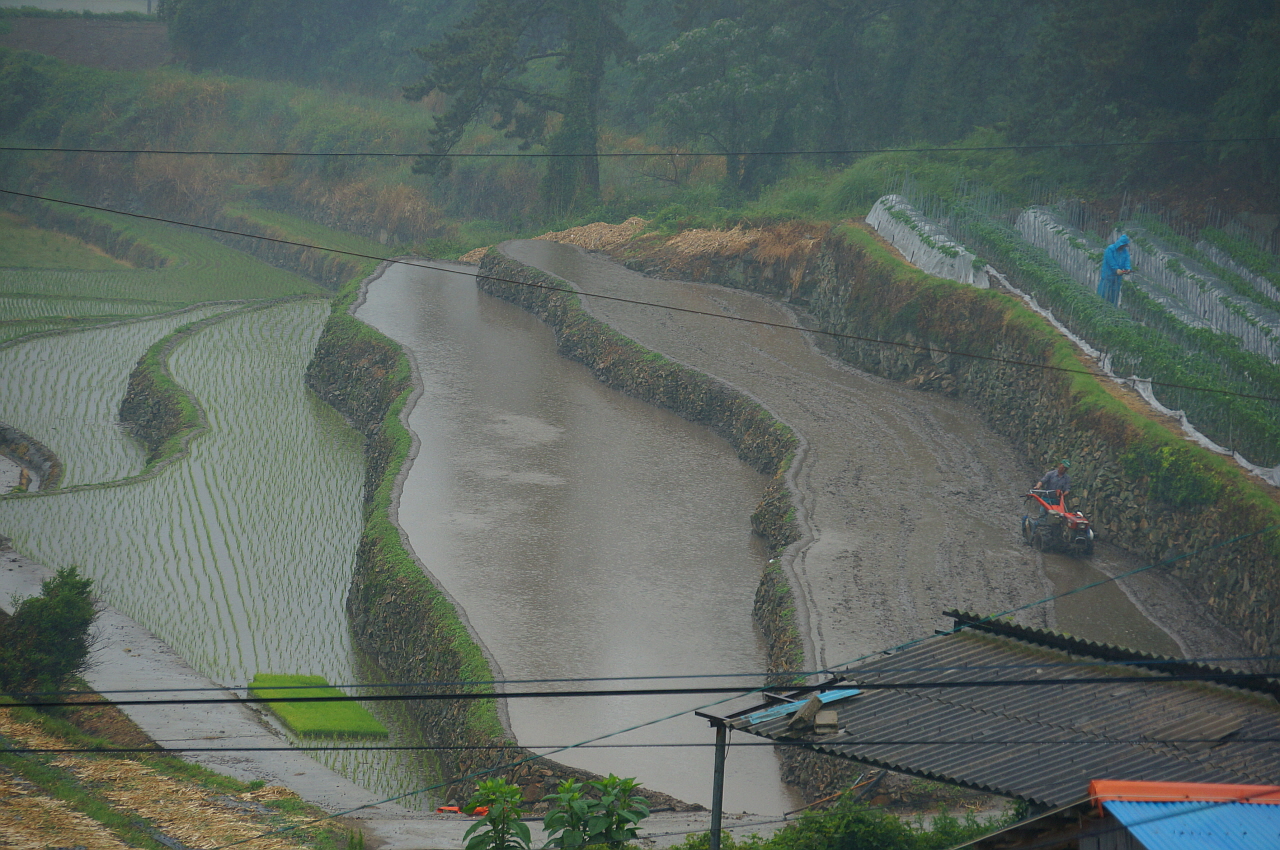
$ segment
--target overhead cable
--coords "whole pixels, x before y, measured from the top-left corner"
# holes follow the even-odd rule
[[[0,151],[36,153],[131,154],[198,156],[421,158],[426,159],[467,159],[658,158],[749,157],[773,156],[859,156],[891,153],[944,153],[1107,148],[1181,146],[1267,142],[1280,142],[1280,137],[1264,136],[1245,136],[1216,138],[1073,142],[967,146],[930,146],[817,150],[681,151],[647,151],[545,152],[526,151],[504,152],[456,152],[333,151],[323,152],[299,151],[245,151],[113,148],[80,148],[29,146],[0,146]]]
[[[830,683],[808,685],[786,684],[732,687],[572,690],[558,691],[476,692],[454,691],[434,693],[408,693],[313,696],[261,696],[210,698],[139,699],[129,700],[30,701],[21,704],[32,708],[114,706],[143,706],[237,704],[289,704],[355,702],[410,702],[456,700],[562,699],[566,698],[637,697],[707,694],[752,694],[785,691],[789,693],[818,692],[831,687]],[[1243,686],[1253,683],[1273,683],[1277,678],[1270,674],[1233,671],[1217,671],[1203,673],[1153,674],[1138,676],[1062,677],[1038,679],[988,679],[876,682],[850,679],[850,686],[863,690],[902,690],[1023,687],[1059,687],[1107,684],[1164,682],[1199,682],[1232,683]]]
[[[1074,375],[1098,376],[1087,369],[1060,366],[922,345],[918,343],[896,341],[717,313],[589,292],[575,288],[568,289],[544,284],[486,276],[491,280],[530,288],[569,293],[585,297],[637,306],[658,308],[680,313],[818,335],[836,339],[933,352],[982,361]],[[430,261],[385,257],[261,235],[134,213],[0,188],[0,193],[31,199],[169,224],[225,235],[252,239],[382,262],[407,265],[454,274],[476,275],[473,271],[434,265]],[[1225,396],[1280,403],[1280,398],[1217,388],[1151,381],[1150,386],[1209,393]]]
[[[652,675],[471,680],[431,680],[404,682],[274,685],[258,688],[276,691],[302,691],[324,689],[356,689],[429,688],[581,683],[611,681],[650,681],[657,680],[774,678],[781,675],[798,679],[827,674],[829,670],[720,673],[657,674]],[[951,665],[943,664],[916,664],[908,666],[880,666],[862,669],[878,673],[918,673],[956,671],[1004,671],[1030,669],[1078,669],[1092,667],[1119,667],[1132,666],[1158,668],[1162,666],[1205,665],[1223,662],[1244,662],[1252,664],[1280,660],[1280,655],[1258,656],[1217,656],[1193,658],[1166,658],[1126,659],[1064,663],[978,664]],[[251,685],[180,688],[95,689],[91,692],[98,695],[123,694],[156,694],[246,691],[252,689]],[[28,692],[27,697],[40,699],[86,694],[84,690]],[[1233,673],[1250,671],[1228,670]]]
[[[236,753],[295,752],[378,752],[431,751],[530,751],[563,749],[572,745],[497,745],[353,745],[316,746],[225,746],[83,747],[3,747],[0,754],[55,754],[59,755],[110,754]],[[919,738],[897,739],[841,739],[824,741],[824,746],[1090,746],[1207,745],[1280,744],[1280,737],[1252,738],[1142,738],[1132,739],[1038,739],[1032,740],[1006,739],[937,739]],[[574,749],[713,749],[718,745],[713,742],[656,742],[636,744],[600,744],[574,745]],[[813,747],[808,740],[778,740],[736,742],[733,747]]]

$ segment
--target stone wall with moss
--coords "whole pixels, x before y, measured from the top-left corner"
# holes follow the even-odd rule
[[[364,521],[346,607],[355,645],[390,681],[447,682],[453,691],[457,682],[477,682],[464,688],[472,693],[493,694],[494,669],[460,609],[423,568],[394,519],[403,473],[415,447],[403,415],[419,390],[407,357],[397,343],[350,315],[363,289],[351,286],[337,299],[308,368],[306,383],[365,436],[366,474]],[[536,811],[540,800],[565,779],[590,780],[599,776],[540,757],[525,749],[455,749],[459,746],[512,747],[494,699],[414,701],[406,706],[427,743],[443,748],[434,753],[442,787],[434,793],[441,799],[465,802],[475,788],[476,776],[503,776],[521,787],[525,803]],[[655,806],[684,810],[697,807],[648,789],[643,794]]]
[[[43,444],[16,428],[0,423],[0,453],[27,470],[37,486],[32,489],[45,490],[57,489],[62,473],[62,463],[55,453]]]
[[[655,249],[618,251],[619,258],[634,268],[665,276],[678,276],[761,292],[789,302],[810,316],[815,327],[839,335],[828,339],[828,351],[858,368],[917,387],[963,398],[1037,465],[1046,468],[1062,457],[1072,458],[1077,505],[1091,518],[1101,537],[1151,562],[1174,558],[1167,568],[1186,582],[1220,621],[1240,634],[1260,656],[1280,653],[1280,502],[1274,489],[1247,475],[1227,459],[1197,447],[1142,409],[1140,402],[1109,390],[1063,338],[1012,295],[944,282],[907,267],[868,232],[851,226],[815,231],[794,250],[781,252],[767,242],[695,257]]]

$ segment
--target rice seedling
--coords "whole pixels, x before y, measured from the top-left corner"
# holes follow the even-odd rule
[[[155,319],[36,338],[0,349],[0,373],[11,377],[0,383],[0,420],[38,439],[56,453],[64,463],[63,485],[105,482],[137,474],[145,462],[145,452],[118,427],[117,411],[130,372],[139,357],[150,345],[182,324],[227,308],[209,307]]]
[[[328,308],[323,301],[305,301],[238,315],[196,334],[176,350],[170,361],[175,378],[202,400],[212,430],[192,444],[191,456],[154,477],[123,487],[107,487],[6,503],[0,527],[21,549],[49,567],[79,563],[98,581],[108,602],[152,628],[197,668],[224,682],[246,682],[258,670],[311,668],[336,682],[351,681],[347,629],[342,608],[359,526],[363,464],[360,437],[302,385],[301,376]],[[52,528],[81,529],[76,534],[48,534]]]
[[[172,310],[174,305],[151,302],[71,298],[9,296],[0,295],[0,321],[10,321],[45,318],[100,318],[104,320],[147,315]]]
[[[387,729],[362,706],[355,702],[318,702],[314,703],[284,702],[265,704],[290,730],[301,737],[316,737],[380,739],[389,737]],[[297,698],[346,697],[343,692],[331,686],[323,676],[270,674],[258,673],[249,684],[250,696],[262,698]]]

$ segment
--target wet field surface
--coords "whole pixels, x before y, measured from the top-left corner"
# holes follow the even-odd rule
[[[805,445],[794,484],[809,533],[789,563],[807,618],[805,626],[818,667],[836,666],[952,625],[940,612],[954,607],[981,613],[1008,611],[1145,565],[1103,542],[1090,561],[1032,551],[1018,532],[1024,492],[1044,471],[1028,466],[1019,452],[963,403],[868,375],[829,359],[801,332],[588,297],[583,302],[595,315],[643,345],[721,379],[754,396],[801,436]],[[1024,610],[1015,616],[1021,622],[1152,652],[1220,657],[1241,651],[1177,584],[1152,571]],[[503,246],[509,256],[569,280],[585,292],[789,325],[797,324],[790,312],[766,299],[721,287],[650,278],[572,246],[532,239]]]
[[[501,677],[529,683],[511,689],[548,691],[758,685],[766,660],[750,612],[766,556],[752,537],[749,519],[767,480],[741,462],[731,447],[711,432],[601,385],[585,368],[558,355],[552,331],[527,312],[477,291],[472,267],[458,266],[456,273],[396,264],[373,283],[357,315],[410,350],[423,388],[408,420],[420,444],[400,497],[398,519],[419,559],[453,598],[488,651]],[[686,712],[721,697],[678,696],[520,699],[507,704],[511,728],[521,744],[541,752],[669,718],[556,756],[557,760],[603,774],[630,776],[683,800],[710,804],[713,734],[707,723]],[[780,813],[797,806],[780,784],[777,760],[770,747],[736,750],[726,781],[728,806],[737,811]],[[745,674],[713,679],[645,678]]]

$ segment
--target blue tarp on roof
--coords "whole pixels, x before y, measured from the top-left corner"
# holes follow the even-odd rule
[[[1147,850],[1275,850],[1280,847],[1280,804],[1220,803],[1187,801],[1171,802],[1105,801],[1104,805]]]

